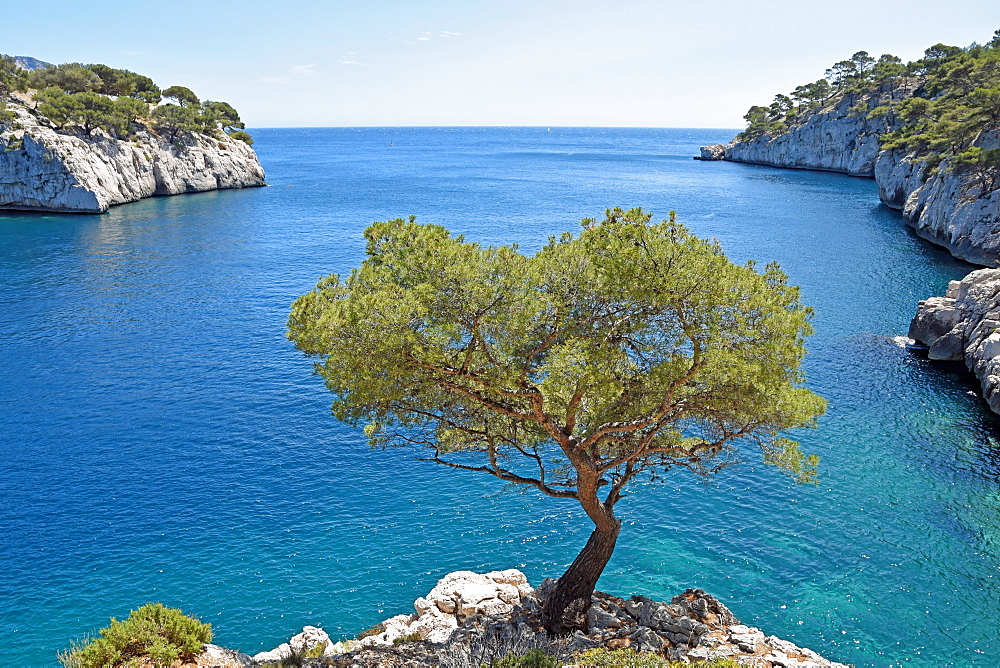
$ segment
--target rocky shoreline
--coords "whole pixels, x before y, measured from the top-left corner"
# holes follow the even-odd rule
[[[1000,414],[1000,269],[982,269],[972,272],[960,281],[952,281],[944,297],[933,297],[919,302],[917,312],[910,326],[909,337],[927,346],[928,359],[944,361],[962,362],[980,381],[982,395],[991,409]]]
[[[699,589],[689,589],[673,598],[669,604],[641,596],[624,599],[595,591],[588,614],[588,630],[563,638],[552,638],[541,628],[540,609],[556,580],[547,578],[537,589],[532,589],[522,573],[514,569],[480,574],[464,570],[448,574],[425,596],[414,601],[414,614],[393,616],[353,640],[334,642],[321,628],[306,626],[303,631],[273,650],[251,656],[212,645],[199,657],[197,665],[230,668],[275,665],[333,666],[464,667],[486,665],[512,654],[520,656],[538,648],[569,666],[587,665],[583,653],[599,648],[653,653],[668,660],[684,662],[729,659],[754,668],[848,668],[843,664],[830,661],[814,652],[740,623],[721,601]]]
[[[735,138],[728,144],[702,147],[701,160],[708,154],[727,161],[787,168],[828,171],[876,179],[881,201],[887,206],[901,211],[917,235],[945,248],[954,256],[974,264],[993,267],[1000,266],[1000,189],[954,169],[951,160],[944,160],[933,170],[915,154],[897,150],[880,150],[879,137],[888,129],[884,122],[874,122],[856,108],[865,101],[846,96],[828,109],[808,116],[805,121],[774,137],[763,135],[744,141]],[[984,131],[971,145],[985,149],[1000,148],[1000,131]]]
[[[883,205],[899,210],[917,235],[948,250],[956,258],[988,267],[1000,267],[1000,189],[952,167],[951,160],[944,160],[933,170],[917,155],[898,150],[881,150],[877,139],[887,129],[884,123],[875,123],[856,110],[859,100],[846,96],[831,107],[814,114],[777,137],[763,135],[747,141],[733,140],[727,145],[702,146],[700,159],[715,159],[785,168],[831,171],[875,179]],[[975,272],[953,285],[946,296],[921,300],[910,328],[910,337],[928,346],[931,359],[962,361],[981,383],[983,397],[994,412],[1000,413],[1000,345],[986,345],[984,322],[992,322],[998,306],[991,276],[1000,275]],[[973,144],[984,149],[1000,148],[1000,131],[983,131]]]
[[[98,129],[90,136],[59,133],[20,99],[7,100],[6,111],[14,113],[15,119],[0,125],[0,209],[73,213],[103,213],[111,206],[135,201],[146,197],[265,185],[265,174],[253,149],[247,144],[221,133],[217,137],[199,133],[187,133],[180,142],[170,143],[143,128],[128,140],[117,139]]]

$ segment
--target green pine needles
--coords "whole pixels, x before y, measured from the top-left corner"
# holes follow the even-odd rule
[[[16,92],[28,94],[33,104],[30,109],[41,113],[61,132],[91,136],[95,130],[100,129],[120,139],[130,137],[143,128],[153,130],[173,145],[189,133],[204,133],[223,139],[227,136],[252,145],[252,140],[235,108],[226,102],[201,100],[187,87],[174,86],[161,90],[150,78],[125,70],[112,68],[102,64],[65,63],[28,72],[21,69],[12,57],[0,54],[0,122],[13,120],[13,115],[4,109],[4,97]]]
[[[110,626],[100,629],[99,636],[59,655],[60,663],[68,668],[102,668],[108,666],[138,666],[143,665],[168,666],[178,659],[189,660],[204,649],[204,644],[212,640],[211,625],[183,614],[180,609],[166,607],[160,603],[149,603],[131,612],[128,618],[122,622],[112,617]]]
[[[611,555],[622,523],[613,510],[630,482],[640,477],[657,480],[674,468],[709,476],[737,460],[740,444],[756,444],[767,460],[802,481],[814,481],[818,458],[804,453],[796,442],[779,436],[786,429],[812,426],[825,407],[824,400],[803,386],[801,365],[811,312],[777,266],[734,265],[715,243],[699,239],[673,219],[657,223],[642,209],[611,209],[603,221],[585,219],[583,232],[554,237],[534,256],[523,255],[516,246],[485,247],[450,234],[445,228],[401,219],[375,223],[366,230],[368,258],[345,279],[331,275],[293,304],[288,333],[299,349],[320,359],[315,368],[334,395],[334,416],[364,429],[373,447],[410,446],[424,449],[422,460],[531,487],[550,497],[577,501],[596,527],[590,541],[547,599],[542,621],[553,634],[584,627],[593,588]]]

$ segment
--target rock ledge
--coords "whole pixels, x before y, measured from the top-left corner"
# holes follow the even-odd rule
[[[297,659],[305,665],[350,666],[480,666],[513,653],[522,655],[538,647],[572,666],[581,652],[600,647],[611,649],[629,648],[681,662],[726,658],[754,668],[848,668],[843,664],[830,661],[812,651],[743,624],[716,598],[699,589],[689,589],[673,598],[670,604],[635,595],[627,600],[596,591],[587,615],[589,631],[564,638],[551,638],[540,625],[540,609],[556,581],[548,578],[534,591],[517,569],[483,574],[461,571],[446,575],[427,596],[416,599],[414,614],[389,618],[356,640],[333,642],[321,628],[309,627],[274,650],[254,655],[252,666]],[[315,658],[302,660],[304,653]]]
[[[102,213],[111,206],[138,200],[145,197],[265,185],[264,172],[253,149],[247,143],[222,135],[215,137],[200,133],[190,133],[173,145],[146,130],[141,130],[128,140],[116,139],[97,129],[90,137],[59,133],[26,105],[14,100],[7,103],[7,110],[15,113],[16,119],[0,126],[0,209],[79,213]]]

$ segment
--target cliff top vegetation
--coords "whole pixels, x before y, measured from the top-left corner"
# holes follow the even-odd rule
[[[0,54],[0,123],[14,121],[14,114],[5,107],[11,101],[23,103],[30,112],[44,117],[59,132],[90,136],[97,128],[117,138],[127,138],[144,129],[154,132],[173,144],[188,133],[197,132],[218,136],[223,133],[249,144],[253,142],[237,112],[229,103],[199,99],[189,88],[174,85],[163,90],[148,77],[130,71],[99,64],[68,63],[31,70],[24,69],[14,57]]]
[[[1000,149],[983,148],[976,143],[984,132],[1000,129],[1000,30],[996,30],[991,42],[963,47],[936,44],[926,49],[923,58],[905,64],[896,56],[884,54],[877,59],[862,50],[828,68],[823,79],[797,87],[790,95],[778,94],[768,107],[753,105],[745,116],[747,127],[737,138],[744,141],[764,136],[777,137],[814,116],[847,101],[851,114],[864,115],[870,120],[882,122],[880,141],[884,149],[897,149],[916,154],[927,163],[927,173],[931,173],[944,159],[953,158],[951,164],[995,181],[1000,171]]]

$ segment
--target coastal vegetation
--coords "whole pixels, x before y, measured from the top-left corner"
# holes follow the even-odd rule
[[[613,552],[622,525],[614,508],[637,477],[658,482],[675,467],[707,477],[738,460],[737,444],[748,441],[760,447],[766,459],[802,481],[814,480],[818,461],[779,433],[786,429],[813,425],[826,404],[803,386],[801,365],[811,312],[777,266],[733,265],[716,244],[697,238],[671,218],[656,224],[642,209],[613,209],[601,220],[585,219],[582,233],[554,238],[533,257],[522,255],[516,246],[482,247],[439,226],[399,219],[376,223],[365,231],[368,258],[344,280],[332,274],[292,305],[288,336],[301,350],[320,359],[315,368],[334,395],[333,415],[363,428],[373,447],[418,446],[428,453],[421,459],[458,470],[483,473],[580,505],[594,525],[590,539],[545,600],[541,617],[547,631],[559,635],[586,628],[586,615],[596,583]]]
[[[30,111],[44,116],[60,132],[91,136],[98,128],[116,138],[129,138],[141,129],[150,129],[173,144],[190,132],[199,132],[214,135],[225,134],[252,145],[252,140],[236,110],[229,103],[207,100],[202,102],[188,87],[172,86],[162,90],[149,77],[101,64],[69,63],[27,71],[20,67],[14,58],[0,54],[0,122],[13,120],[13,115],[5,104],[11,100],[27,104]]]
[[[123,622],[111,617],[110,626],[99,630],[98,636],[59,656],[60,663],[68,668],[103,668],[109,666],[171,666],[178,660],[187,661],[204,649],[204,645],[212,640],[211,625],[184,614],[179,609],[166,607],[160,603],[149,603],[131,612]]]
[[[612,650],[603,648],[599,648],[586,651],[574,658],[575,665],[585,668],[739,668],[739,664],[729,659],[722,659],[711,661],[677,662],[667,660],[651,652],[637,652],[631,649]],[[565,662],[539,649],[535,649],[521,656],[513,654],[491,663],[489,668],[561,668]]]
[[[815,115],[846,99],[852,104],[851,112],[882,123],[880,142],[883,149],[897,149],[913,154],[926,164],[925,177],[930,175],[947,160],[946,168],[960,171],[985,190],[994,190],[1000,181],[1000,148],[987,148],[976,144],[984,132],[1000,130],[1000,29],[989,42],[962,47],[936,44],[926,49],[923,58],[907,63],[888,53],[876,59],[863,50],[827,69],[825,78],[796,88],[790,96],[779,94],[769,106],[752,106],[744,117],[748,126],[737,138],[744,141],[764,136],[776,137],[805,122]]]

